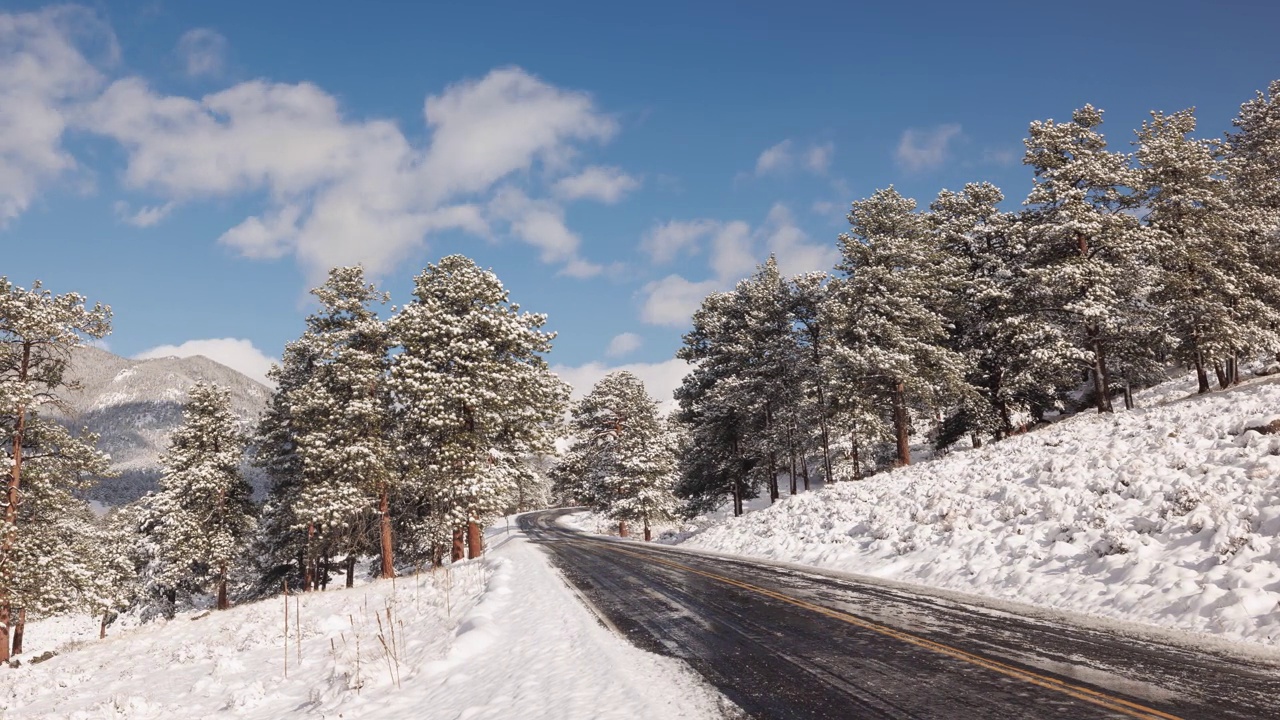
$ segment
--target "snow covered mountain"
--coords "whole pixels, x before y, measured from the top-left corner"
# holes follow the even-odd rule
[[[105,479],[87,493],[88,499],[107,505],[120,505],[131,501],[156,488],[160,472],[160,455],[167,446],[169,434],[181,422],[183,405],[189,388],[201,380],[230,388],[234,412],[248,424],[256,420],[265,407],[271,389],[230,368],[202,356],[130,360],[93,347],[76,349],[67,377],[81,384],[81,389],[64,393],[66,407],[62,419],[75,430],[84,427],[100,435],[99,447],[111,455],[113,468],[121,475],[117,478]],[[256,469],[245,467],[252,483],[260,490],[262,482]]]

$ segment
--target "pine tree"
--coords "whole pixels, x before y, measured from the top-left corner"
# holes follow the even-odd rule
[[[948,257],[941,252],[924,216],[916,211],[916,202],[891,189],[877,191],[871,198],[853,203],[848,219],[852,230],[839,238],[842,256],[824,311],[834,343],[826,358],[832,387],[838,389],[835,400],[856,449],[861,438],[879,439],[886,430],[886,414],[896,443],[896,462],[901,465],[910,464],[909,411],[912,403],[934,408],[959,401],[968,391],[964,358],[946,345],[949,324],[944,312],[949,303],[955,274]]]
[[[658,404],[648,396],[642,381],[626,371],[617,371],[606,376],[574,407],[572,425],[575,438],[560,472],[562,476],[572,476],[593,509],[619,521],[620,535],[627,536],[627,522],[642,523],[645,541],[651,540],[651,523],[674,517],[677,503],[672,491],[676,470],[675,442],[657,411]]]
[[[41,411],[59,402],[59,394],[71,386],[63,377],[72,351],[87,338],[101,338],[110,332],[110,308],[101,305],[87,306],[84,297],[74,293],[54,295],[35,282],[30,290],[19,288],[0,276],[0,425],[8,474],[0,519],[0,663],[10,658],[10,625],[16,620],[16,634],[20,637],[28,604],[38,611],[49,611],[95,594],[87,583],[76,583],[75,578],[93,574],[90,555],[75,552],[75,546],[53,548],[57,538],[75,535],[69,515],[84,510],[84,503],[73,498],[72,490],[84,485],[91,476],[107,474],[107,458],[93,448],[97,439],[87,434],[76,437],[43,416]],[[87,541],[88,535],[82,532],[76,540]],[[54,549],[58,552],[46,556],[41,553]]]
[[[1200,393],[1209,392],[1208,367],[1215,366],[1224,385],[1228,384],[1224,367],[1233,366],[1240,352],[1256,347],[1280,348],[1272,328],[1280,319],[1275,310],[1251,291],[1262,282],[1241,234],[1235,226],[1223,164],[1218,158],[1216,144],[1188,137],[1197,126],[1192,109],[1168,115],[1155,112],[1138,134],[1138,157],[1142,174],[1147,226],[1158,236],[1162,278],[1151,299],[1163,309],[1173,340],[1173,357],[1196,370]]]
[[[1041,326],[1046,337],[1060,331],[1072,345],[1069,357],[1091,372],[1094,404],[1099,412],[1112,412],[1112,369],[1135,375],[1151,370],[1160,344],[1160,316],[1146,300],[1158,278],[1154,266],[1156,237],[1142,226],[1134,213],[1141,199],[1133,190],[1142,181],[1127,155],[1110,152],[1100,131],[1102,112],[1088,105],[1074,112],[1070,122],[1039,121],[1031,123],[1024,162],[1035,170],[1034,186],[1025,203],[1030,207],[1023,221],[1029,258],[1018,292],[1027,304],[1031,321]]]
[[[1251,100],[1243,104],[1223,145],[1226,164],[1230,211],[1238,243],[1247,249],[1249,262],[1257,271],[1246,284],[1248,296],[1269,309],[1280,307],[1280,79],[1271,83],[1266,94],[1260,92]],[[1269,338],[1279,329],[1276,320],[1268,314],[1260,313],[1255,317],[1262,340],[1260,346],[1247,349],[1277,351],[1268,345]]]
[[[962,404],[939,434],[939,444],[946,445],[965,433],[973,433],[977,445],[983,433],[999,439],[1014,432],[1014,418],[1021,413],[1037,414],[1054,404],[1058,387],[1071,385],[1074,369],[1068,360],[1071,349],[1057,325],[1034,322],[1028,315],[1018,288],[1024,279],[1027,254],[1018,217],[998,209],[1004,198],[999,189],[988,183],[970,183],[960,192],[942,191],[931,205],[929,219],[941,250],[949,256],[954,290],[946,314],[951,326],[949,346],[966,358],[966,380],[981,401]]]
[[[821,309],[826,301],[830,276],[824,272],[810,272],[791,278],[792,307],[791,311],[795,341],[798,353],[795,359],[795,369],[801,398],[797,414],[798,436],[797,447],[805,491],[810,489],[811,471],[808,460],[813,453],[818,453],[820,460],[816,469],[821,469],[824,482],[832,481],[830,420],[832,415],[831,394],[824,359],[829,350],[830,339],[829,330],[822,320]]]
[[[401,494],[409,515],[404,527],[420,537],[419,548],[438,548],[451,537],[454,559],[461,558],[464,538],[472,558],[482,553],[481,525],[500,510],[517,478],[511,467],[550,450],[568,398],[568,387],[549,371],[543,355],[549,351],[554,334],[543,331],[545,315],[520,312],[495,274],[480,268],[470,259],[456,254],[431,265],[415,278],[414,301],[406,305],[387,323],[400,350],[392,359],[390,382],[397,411],[396,446],[402,462],[399,472],[406,482]]]
[[[218,610],[229,607],[227,582],[255,525],[252,489],[239,470],[246,443],[232,410],[229,391],[212,384],[198,383],[190,389],[181,425],[172,433],[169,447],[162,461],[164,467],[159,489],[150,502],[162,567],[161,582],[173,592],[208,594],[211,583],[216,594]]]

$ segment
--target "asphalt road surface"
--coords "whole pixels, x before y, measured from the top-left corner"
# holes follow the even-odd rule
[[[528,535],[543,546],[566,579],[606,624],[642,648],[683,659],[751,718],[1057,719],[1126,718],[1280,719],[1280,667],[1229,655],[1205,652],[1058,621],[1030,618],[882,584],[578,533],[555,526],[564,510],[523,515],[519,521]]]

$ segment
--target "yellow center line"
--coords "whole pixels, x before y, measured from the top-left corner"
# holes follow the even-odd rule
[[[1169,720],[1182,720],[1176,716],[1117,697],[970,653],[944,644],[886,626],[871,622],[843,612],[818,605],[764,588],[644,553],[639,553],[618,547],[614,543],[588,541],[616,552],[685,571],[768,597],[836,619],[863,629],[926,649],[1047,689],[1059,692],[1080,700],[1135,718]]]

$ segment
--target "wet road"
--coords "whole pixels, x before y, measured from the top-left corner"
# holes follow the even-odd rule
[[[522,529],[545,548],[556,566],[608,625],[642,648],[683,659],[751,717],[763,718],[1062,719],[1115,718],[1280,719],[1280,668],[1265,663],[1157,643],[1104,630],[1014,614],[884,585],[583,534],[557,527],[554,519],[565,511],[549,511],[521,516]]]

